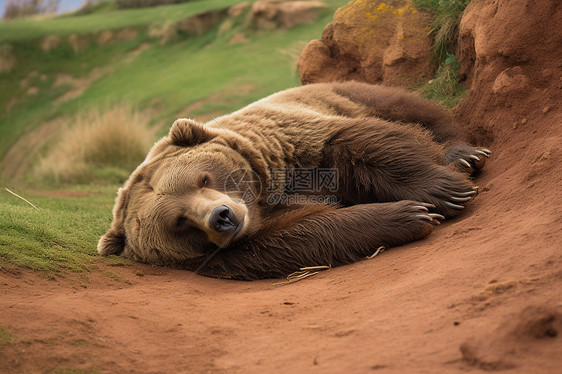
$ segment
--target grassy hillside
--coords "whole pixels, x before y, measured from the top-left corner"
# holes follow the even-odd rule
[[[0,155],[2,169],[0,199],[0,268],[16,265],[51,271],[64,267],[76,270],[87,268],[94,260],[97,239],[110,225],[113,197],[118,185],[130,170],[109,170],[106,165],[95,165],[94,179],[86,185],[58,185],[56,181],[44,179],[37,169],[41,159],[57,146],[57,141],[77,123],[87,122],[88,113],[119,107],[131,108],[132,114],[144,116],[154,140],[165,132],[175,119],[182,116],[208,118],[232,111],[276,91],[299,84],[295,64],[301,50],[309,39],[319,38],[324,27],[331,19],[333,11],[348,0],[331,0],[326,2],[329,6],[313,23],[284,30],[253,32],[244,25],[244,15],[234,19],[226,19],[197,37],[182,32],[170,33],[177,21],[206,10],[223,8],[240,1],[206,0],[154,8],[117,11],[111,10],[80,16],[67,15],[44,20],[21,20],[0,23]],[[5,185],[38,205],[39,211],[4,190]],[[235,36],[244,42],[230,43]]]
[[[49,35],[67,36],[71,34],[82,34],[110,30],[116,30],[128,27],[143,27],[155,22],[177,21],[190,15],[199,13],[209,10],[230,6],[242,1],[222,0],[202,0],[181,4],[148,8],[131,9],[118,11],[114,9],[83,15],[65,15],[38,21],[32,18],[17,19],[9,22],[0,23],[0,42],[17,42],[34,40]]]
[[[0,107],[5,108],[0,117],[0,158],[4,157],[8,149],[21,134],[54,119],[73,115],[87,108],[107,106],[119,102],[125,102],[135,108],[153,108],[152,123],[169,125],[178,115],[191,115],[184,110],[197,101],[205,101],[203,112],[229,111],[277,90],[299,84],[294,65],[300,51],[306,41],[319,36],[324,26],[330,19],[334,9],[346,1],[330,1],[331,9],[326,10],[313,24],[297,27],[287,31],[273,31],[256,34],[245,32],[240,24],[222,25],[197,38],[183,35],[162,46],[161,39],[153,36],[159,28],[164,29],[174,21],[213,7],[224,7],[229,1],[202,1],[164,7],[110,12],[72,17],[68,16],[40,21],[24,20],[0,24],[0,34],[4,40],[0,48],[15,61],[15,67],[9,72],[0,73],[3,88],[0,92]],[[119,40],[117,30],[112,41],[99,46],[99,39],[104,27],[138,33],[131,40]],[[41,47],[47,36],[63,36],[56,48],[46,52]],[[233,35],[243,31],[249,42],[236,44],[227,43]],[[77,35],[80,50],[76,51],[67,38],[70,33]],[[13,175],[4,173],[4,178],[12,179]],[[243,92],[238,92],[237,86],[244,86]],[[211,100],[204,100],[214,94]]]

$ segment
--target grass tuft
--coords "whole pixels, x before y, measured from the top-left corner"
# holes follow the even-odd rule
[[[439,67],[433,79],[419,87],[418,91],[425,97],[439,102],[447,108],[452,108],[464,99],[466,92],[465,88],[458,81],[458,74],[459,64],[454,55],[449,55],[444,64]]]
[[[0,327],[0,347],[3,346],[7,345],[13,342],[14,340],[13,336],[4,329],[5,328]]]
[[[458,33],[459,24],[464,10],[470,2],[470,0],[413,0],[414,7],[427,12],[431,14],[433,20],[431,32],[434,40],[432,58],[434,63],[440,65],[444,62],[448,55],[454,53],[457,45]]]
[[[461,101],[465,96],[465,88],[459,83],[458,74],[458,70],[460,66],[455,56],[459,30],[459,24],[464,10],[470,2],[470,0],[412,0],[415,7],[430,14],[433,20],[432,27],[430,32],[433,39],[432,54],[431,56],[432,62],[437,68],[434,79],[420,86],[417,90],[425,97],[439,102],[450,109]]]
[[[84,183],[93,181],[99,177],[110,180],[121,179],[137,166],[142,161],[153,142],[155,136],[148,126],[148,118],[134,111],[128,105],[120,105],[102,112],[96,111],[84,114],[80,114],[66,125],[66,129],[58,142],[45,157],[41,159],[35,173],[39,178],[58,183]]]

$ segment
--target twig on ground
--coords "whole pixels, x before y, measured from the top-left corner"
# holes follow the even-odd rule
[[[385,247],[384,246],[380,246],[376,251],[376,252],[371,255],[366,257],[367,259],[371,259],[373,258],[384,251],[385,249]]]
[[[274,284],[274,286],[279,285],[284,285],[297,282],[311,276],[318,274],[320,271],[330,269],[332,266],[313,266],[311,267],[306,267],[300,268],[300,270],[290,274],[286,277],[287,281],[285,282],[279,282]]]
[[[39,208],[26,199],[21,196],[17,194],[5,187],[5,190],[16,197],[22,200],[37,210],[39,210]]]

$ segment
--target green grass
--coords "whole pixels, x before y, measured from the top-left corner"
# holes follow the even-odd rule
[[[451,108],[458,104],[466,96],[466,90],[463,85],[458,82],[458,74],[459,64],[454,55],[450,55],[438,69],[433,80],[422,84],[417,90],[425,97],[439,102],[447,108]]]
[[[103,275],[119,282],[126,282],[128,281],[127,278],[113,272],[108,272],[106,271],[101,274]]]
[[[109,228],[111,217],[111,209],[116,187],[89,187],[73,186],[73,191],[77,190],[92,195],[79,198],[69,198],[41,196],[34,192],[16,191],[39,208],[37,210],[4,190],[0,191],[0,268],[18,266],[53,273],[63,269],[78,271],[90,269],[97,260],[96,244],[98,239]]]
[[[0,327],[0,347],[7,345],[13,342],[14,341],[14,337],[4,329],[5,328]]]
[[[431,14],[433,20],[431,33],[434,39],[433,50],[433,59],[435,64],[442,64],[449,54],[455,53],[458,36],[458,27],[464,10],[470,2],[470,0],[413,0],[414,7],[427,12]]]
[[[433,39],[432,54],[432,61],[437,70],[434,79],[428,82],[423,83],[418,87],[418,91],[425,97],[439,102],[447,108],[452,108],[461,101],[465,96],[465,89],[458,81],[458,70],[460,66],[456,59],[455,54],[457,44],[459,24],[464,10],[470,2],[470,0],[412,0],[415,7],[430,14],[432,18],[432,24],[431,35]]]

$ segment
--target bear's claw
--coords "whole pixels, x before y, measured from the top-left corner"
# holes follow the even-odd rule
[[[475,148],[466,144],[462,143],[451,148],[444,159],[448,162],[456,164],[463,171],[470,173],[477,171],[483,168],[486,162],[486,158],[489,158],[491,154],[491,150],[484,148]]]
[[[428,215],[433,219],[438,219],[443,220],[446,218],[443,215],[435,213],[429,213]]]
[[[416,217],[420,219],[425,220],[435,225],[439,225],[440,224],[439,220],[444,220],[445,218],[443,215],[435,213],[429,213],[428,207],[431,208],[435,208],[434,204],[423,203],[423,205],[419,205],[413,206],[414,209],[418,209],[422,211],[423,211],[424,214],[417,214]]]
[[[470,163],[467,161],[461,158],[459,158],[458,161],[460,163],[467,168],[471,168],[472,167]]]
[[[449,198],[452,200],[452,201],[461,203],[469,201],[472,199],[472,196],[464,197],[455,197],[453,196]]]
[[[491,151],[487,149],[481,148],[483,149],[475,149],[472,153],[468,155],[464,158],[460,158],[457,160],[471,172],[471,173],[475,171],[479,170],[483,168],[486,162],[486,157],[487,159],[491,155]],[[476,156],[478,155],[484,156],[484,158]]]
[[[480,154],[486,157],[487,159],[491,154],[492,152],[490,150],[483,148],[476,150],[475,153]]]
[[[464,192],[455,192],[457,198],[458,197],[468,197],[473,198],[476,194],[477,196],[477,190],[472,189],[474,190],[470,191]]]
[[[449,207],[455,209],[464,209],[464,206],[460,204],[466,203],[471,200],[477,195],[477,191],[473,186],[473,190],[465,192],[455,192],[450,196],[448,198],[449,201],[444,203]]]
[[[445,202],[445,206],[446,205],[451,208],[456,209],[464,209],[464,206],[457,204],[456,204],[449,202]]]

